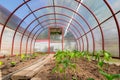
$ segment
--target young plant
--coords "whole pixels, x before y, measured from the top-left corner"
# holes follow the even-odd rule
[[[2,66],[4,64],[1,60],[0,62],[0,66]]]
[[[34,58],[38,56],[38,54],[37,53],[33,53],[32,55],[32,59],[36,59]]]
[[[104,63],[104,61],[109,61],[111,58],[111,54],[109,52],[105,51],[98,51],[95,57],[95,61],[96,59],[98,61],[98,65],[100,69],[103,67]],[[103,57],[101,57],[102,54]]]
[[[67,50],[65,51],[57,51],[57,52],[54,57],[55,57],[55,60],[56,64],[54,70],[53,68],[53,72],[57,72],[55,73],[59,72],[57,73],[63,73],[64,75],[64,79],[66,79],[66,73],[69,68],[69,70],[73,70],[76,71],[74,70],[76,67],[75,63],[74,63],[70,60],[72,60],[73,57],[74,59],[74,53],[71,52]]]
[[[10,61],[11,67],[14,67],[16,64],[16,62],[12,61],[11,63]]]
[[[26,60],[26,55],[25,54],[21,54],[21,59],[22,61]]]
[[[104,76],[105,76],[107,80],[111,80],[120,79],[120,74],[109,74],[101,70],[99,72]]]
[[[87,80],[95,80],[92,78],[87,78]]]

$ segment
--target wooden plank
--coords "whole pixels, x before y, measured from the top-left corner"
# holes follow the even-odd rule
[[[18,72],[12,75],[11,78],[13,80],[18,80],[25,79],[23,80],[31,79],[34,75],[38,73],[39,71],[43,66],[45,64],[53,57],[53,54],[49,54],[45,59],[33,65]]]

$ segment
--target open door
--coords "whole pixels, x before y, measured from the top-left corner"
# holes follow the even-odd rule
[[[48,34],[49,36],[49,47],[48,52],[50,53],[54,53],[58,50],[63,50],[63,28],[62,27],[58,28],[54,27],[50,27],[49,30]]]

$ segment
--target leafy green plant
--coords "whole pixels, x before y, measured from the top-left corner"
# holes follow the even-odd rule
[[[21,54],[21,58],[22,62],[24,60],[26,60],[26,55],[25,54]]]
[[[11,63],[10,61],[11,67],[14,67],[16,64],[16,62],[12,61]]]
[[[0,66],[2,66],[4,64],[1,60],[0,62]]]
[[[98,63],[99,68],[102,68],[104,64],[104,61],[109,61],[111,58],[111,54],[109,52],[105,51],[98,51],[95,57],[95,60],[99,62]],[[102,54],[103,57],[101,57]]]
[[[69,70],[73,70],[75,72],[74,68],[75,70],[76,68],[76,64],[72,62],[72,60],[75,56],[73,52],[67,50],[65,51],[59,51],[61,50],[57,51],[54,57],[55,57],[55,60],[56,64],[52,71],[58,73],[56,72],[61,73],[65,74],[64,75],[64,79],[66,79],[66,72],[69,68]]]
[[[95,80],[92,78],[87,78],[87,80]]]
[[[120,74],[109,74],[101,70],[99,72],[104,76],[105,76],[107,80],[109,80],[120,79]]]
[[[33,53],[32,56],[33,59],[39,55],[37,53]]]

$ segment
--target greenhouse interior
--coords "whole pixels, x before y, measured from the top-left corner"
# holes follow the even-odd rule
[[[0,0],[0,80],[120,80],[120,0]]]

